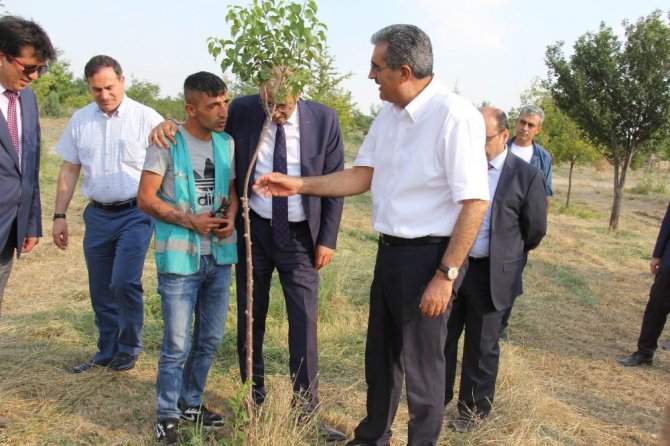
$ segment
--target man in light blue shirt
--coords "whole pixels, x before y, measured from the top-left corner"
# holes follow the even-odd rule
[[[58,181],[52,234],[54,243],[64,251],[69,245],[66,213],[82,169],[84,177],[81,192],[90,201],[83,214],[86,228],[83,241],[88,273],[91,300],[99,333],[97,351],[90,360],[71,369],[72,374],[88,371],[92,365],[107,366],[116,371],[127,370],[133,367],[142,348],[141,335],[143,323],[143,290],[141,280],[145,258],[153,228],[152,218],[137,208],[136,196],[151,129],[163,120],[155,111],[126,97],[124,92],[125,80],[119,62],[108,56],[95,56],[86,65],[85,74],[94,102],[74,113],[55,151],[64,159]]]

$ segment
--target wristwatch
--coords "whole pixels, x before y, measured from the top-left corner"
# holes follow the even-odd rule
[[[440,263],[437,268],[437,271],[443,275],[447,280],[452,281],[456,279],[458,277],[459,269],[455,267],[449,267],[444,265]]]

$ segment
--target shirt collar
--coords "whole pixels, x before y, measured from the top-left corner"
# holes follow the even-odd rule
[[[105,112],[97,106],[97,111],[102,114],[109,117],[118,117],[123,115],[127,106],[128,99],[124,91],[124,96],[121,102],[121,103],[114,113],[110,116]]]
[[[1,84],[0,85],[0,94],[4,95],[4,92],[9,90],[6,88]],[[15,93],[17,93],[17,97],[20,97],[21,93],[20,91],[16,91]]]
[[[425,109],[425,105],[438,94],[438,93],[442,88],[442,84],[437,75],[434,74],[430,82],[403,110],[413,121],[417,121]]]
[[[489,161],[489,163],[493,168],[497,170],[501,170],[507,157],[508,151],[507,149],[504,150],[498,155],[493,159]]]

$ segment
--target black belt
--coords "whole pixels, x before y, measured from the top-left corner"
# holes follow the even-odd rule
[[[481,258],[473,257],[468,257],[468,261],[471,263],[486,262],[490,261],[489,260],[489,257],[479,257]]]
[[[136,197],[128,200],[124,201],[108,203],[104,203],[98,202],[94,200],[90,200],[90,203],[95,207],[104,211],[111,212],[116,212],[136,207],[137,203]]]
[[[268,219],[261,216],[251,209],[249,209],[250,216],[256,218],[265,222],[269,224],[270,225],[272,225],[272,219]],[[302,220],[304,221],[297,222],[293,222],[289,221],[289,228],[295,228],[304,226],[308,224],[308,220]]]
[[[427,236],[415,238],[403,238],[380,233],[379,240],[381,244],[388,245],[417,245],[438,244],[449,241],[449,237],[443,236]]]

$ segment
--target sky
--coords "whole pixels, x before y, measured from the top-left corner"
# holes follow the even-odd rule
[[[376,31],[393,23],[408,23],[418,26],[430,36],[433,45],[435,74],[447,85],[475,104],[486,101],[505,110],[520,106],[520,96],[536,78],[546,79],[547,72],[544,57],[547,46],[563,40],[567,55],[578,36],[596,30],[603,21],[623,36],[622,20],[634,21],[656,9],[670,11],[670,0],[612,0],[605,2],[593,0],[534,1],[520,0],[317,0],[319,20],[327,25],[327,43],[340,73],[352,73],[351,78],[343,82],[362,112],[367,113],[371,106],[381,105],[377,87],[367,77],[372,51],[370,36]],[[7,12],[34,20],[44,28],[77,77],[83,75],[83,67],[93,55],[106,54],[116,58],[122,66],[127,79],[147,80],[160,86],[162,95],[175,95],[181,91],[184,79],[191,73],[203,70],[221,74],[220,66],[207,51],[207,37],[229,37],[225,14],[229,4],[246,5],[248,0],[190,0],[175,2],[163,0],[118,0],[114,1],[76,0],[0,0]]]

